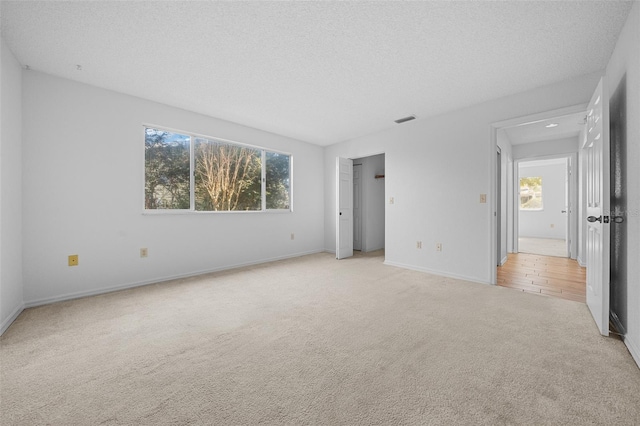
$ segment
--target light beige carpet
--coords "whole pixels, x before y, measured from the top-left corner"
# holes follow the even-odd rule
[[[518,240],[518,252],[542,255],[560,257],[568,257],[566,244],[566,240],[561,239],[539,238],[525,237],[520,237]]]
[[[305,257],[45,306],[26,310],[1,338],[1,425],[111,425],[214,424],[218,425],[289,424],[363,425],[380,424],[530,424],[604,424],[628,425],[640,423],[640,372],[621,341],[600,336],[584,304],[385,266],[382,257],[365,255],[337,262],[329,253]]]

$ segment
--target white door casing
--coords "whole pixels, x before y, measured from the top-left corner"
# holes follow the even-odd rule
[[[363,168],[362,164],[357,164],[353,166],[353,233],[354,237],[353,248],[355,250],[362,250],[362,230],[363,226],[362,219],[362,181],[361,177]]]
[[[337,157],[336,162],[336,258],[341,259],[353,256],[353,161],[349,159]]]
[[[567,258],[572,258],[571,245],[571,212],[572,208],[571,199],[571,167],[572,169],[571,157],[567,157],[565,167],[565,194],[564,192],[565,200],[565,207],[563,211],[565,215],[565,238]]]
[[[604,76],[600,81],[596,90],[589,104],[587,112],[587,136],[585,146],[587,164],[586,171],[587,224],[586,241],[587,285],[587,304],[601,334],[607,336],[609,332],[609,239],[610,227],[609,222],[610,188],[609,139],[609,101]]]

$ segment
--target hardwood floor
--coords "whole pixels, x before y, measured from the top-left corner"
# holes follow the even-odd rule
[[[524,253],[508,254],[508,261],[503,265],[497,268],[497,285],[543,295],[562,298],[585,303],[586,299],[586,268],[580,267],[577,261],[567,258],[555,257]]]

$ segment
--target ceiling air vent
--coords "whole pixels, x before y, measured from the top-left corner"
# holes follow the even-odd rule
[[[401,124],[402,123],[413,120],[417,117],[413,116],[410,116],[402,118],[395,120],[395,123]]]

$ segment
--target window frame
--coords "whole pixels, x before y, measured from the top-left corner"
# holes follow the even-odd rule
[[[146,140],[146,128],[154,129],[190,137],[189,148],[190,159],[189,164],[189,187],[190,205],[189,209],[147,209],[145,204],[146,194],[146,158],[145,143],[142,144],[142,215],[158,215],[221,214],[280,214],[293,213],[293,155],[289,152],[277,150],[217,137],[210,136],[194,132],[185,131],[169,127],[142,123],[142,140]],[[198,138],[257,150],[261,151],[261,210],[195,210],[195,140]],[[266,178],[266,156],[267,152],[289,156],[289,209],[267,209]]]

